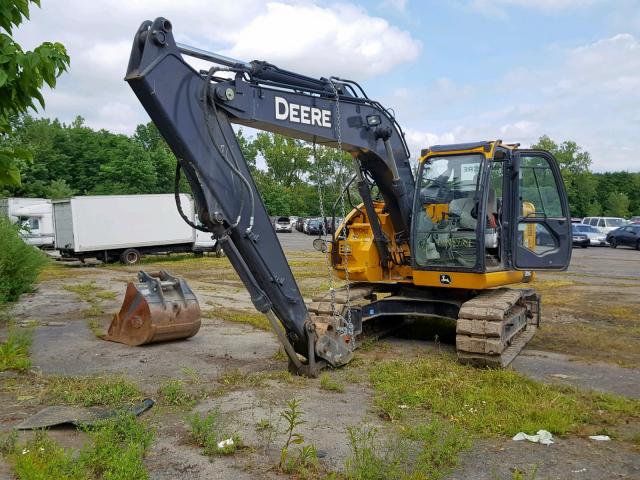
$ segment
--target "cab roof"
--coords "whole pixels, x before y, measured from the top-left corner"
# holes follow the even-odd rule
[[[503,144],[501,139],[496,140],[454,144],[440,145],[435,145],[422,150],[419,160],[420,162],[424,161],[427,157],[437,154],[450,153],[459,153],[475,151],[476,152],[481,151],[486,153],[490,152],[497,147],[501,147],[512,151],[517,149],[520,145],[519,143],[511,144]]]

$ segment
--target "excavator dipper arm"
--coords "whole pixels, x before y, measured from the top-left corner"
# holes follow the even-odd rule
[[[125,79],[129,84],[176,156],[192,190],[199,219],[223,245],[229,260],[250,293],[252,302],[259,311],[265,313],[279,334],[278,318],[287,335],[279,335],[291,360],[298,369],[314,375],[316,347],[321,336],[323,347],[319,355],[334,366],[346,363],[352,356],[348,338],[337,328],[317,332],[309,320],[308,312],[230,124],[237,123],[349,151],[354,158],[358,172],[366,171],[373,178],[385,200],[399,242],[408,242],[414,181],[408,159],[408,151],[399,127],[389,112],[376,102],[356,94],[357,85],[346,81],[315,79],[283,70],[264,62],[245,63],[200,50],[177,45],[173,39],[171,23],[162,17],[152,21],[144,21],[136,34]],[[207,72],[197,72],[183,59],[183,53],[218,64]],[[295,353],[308,358],[307,366],[302,366]],[[216,77],[223,71],[232,72],[232,79]],[[376,237],[376,243],[382,252],[384,239]]]

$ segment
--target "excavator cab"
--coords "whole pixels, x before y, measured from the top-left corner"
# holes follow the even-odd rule
[[[557,163],[549,153],[543,151],[519,150],[517,145],[503,145],[500,141],[430,147],[423,151],[420,160],[414,199],[412,267],[418,278],[435,280],[435,276],[426,277],[420,273],[441,272],[436,278],[440,286],[475,288],[488,287],[520,282],[526,279],[529,270],[561,270],[567,268],[571,253],[570,219],[567,201]],[[473,279],[477,281],[472,285],[468,283]]]

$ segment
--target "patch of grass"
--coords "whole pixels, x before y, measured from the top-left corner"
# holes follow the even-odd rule
[[[434,413],[473,433],[488,435],[512,435],[520,431],[535,431],[543,429],[560,435],[576,431],[584,426],[614,424],[624,418],[640,416],[640,401],[593,392],[582,392],[572,388],[556,385],[546,385],[528,378],[512,370],[482,370],[460,365],[453,360],[438,355],[409,362],[401,361],[386,361],[373,366],[370,373],[370,379],[376,391],[375,404],[384,415],[392,419],[402,418],[405,411],[411,411],[414,418],[420,411]]]
[[[380,439],[375,428],[365,426],[348,428],[350,454],[345,465],[345,476],[347,480],[425,479],[436,480],[445,476],[457,465],[459,452],[470,446],[471,442],[467,433],[461,428],[439,419],[434,419],[429,422],[402,426],[398,434],[385,441]]]
[[[23,372],[27,370],[31,367],[31,361],[29,357],[29,351],[32,341],[32,329],[18,329],[14,327],[9,327],[8,334],[6,341],[0,343],[0,372],[8,370],[14,370],[19,372]]]
[[[93,318],[88,321],[88,326],[89,328],[96,337],[101,338],[106,335],[106,333],[102,328],[100,324],[97,319]]]
[[[182,407],[191,406],[195,404],[195,398],[185,390],[183,382],[178,380],[169,380],[161,385],[158,392],[164,404],[171,406]]]
[[[198,445],[203,448],[203,452],[207,455],[227,455],[235,453],[237,449],[242,447],[242,441],[239,434],[229,433],[224,423],[222,415],[220,411],[216,409],[203,416],[197,413],[192,415],[187,418],[191,439]]]
[[[0,455],[4,456],[14,452],[17,448],[17,444],[19,435],[17,430],[11,430],[11,431],[1,435],[0,438]]]
[[[83,317],[88,320],[87,325],[96,337],[100,337],[104,336],[106,332],[101,328],[99,323],[95,318],[104,315],[104,311],[102,307],[102,301],[105,300],[115,299],[117,295],[115,292],[102,289],[93,281],[69,285],[64,285],[62,288],[77,295],[78,299],[89,304],[89,308],[82,310]]]
[[[287,361],[288,357],[286,353],[282,347],[279,347],[278,349],[270,358],[274,360],[281,361]]]
[[[367,337],[369,338],[365,338],[362,342],[360,342],[358,346],[358,350],[362,352],[367,352],[372,350],[378,343],[378,338],[374,337]]]
[[[41,394],[43,400],[49,404],[61,403],[66,405],[91,406],[99,405],[118,406],[134,403],[143,399],[142,393],[136,385],[130,381],[118,376],[67,377],[63,376],[42,377],[43,388]]]
[[[583,284],[581,283],[567,279],[560,279],[554,280],[548,279],[550,280],[537,280],[532,283],[533,288],[539,291],[552,290],[574,286]],[[525,287],[526,288],[532,288],[530,287]]]
[[[81,300],[89,302],[93,300],[95,297],[96,292],[100,290],[100,286],[99,288],[94,281],[87,282],[67,285],[63,285],[63,289],[70,292],[75,293]]]
[[[323,372],[320,376],[320,385],[321,389],[334,392],[342,393],[346,390],[344,384],[338,381],[327,372]]]
[[[15,450],[7,456],[10,464],[12,464],[17,479],[32,480],[48,479],[81,480],[87,478],[88,473],[79,462],[74,461],[72,452],[66,450],[61,447],[43,431],[36,431],[34,439],[21,446],[16,445]]]
[[[581,322],[560,324],[544,323],[532,340],[530,345],[533,347],[572,355],[589,360],[595,360],[613,363],[625,367],[636,367],[640,361],[640,334],[635,334],[627,328],[604,325],[594,325]]]
[[[193,384],[200,384],[201,380],[199,375],[196,369],[191,367],[182,367],[181,372],[187,377],[189,382]]]
[[[38,278],[38,282],[67,279],[68,278],[77,277],[86,273],[88,269],[79,268],[61,264],[52,260],[50,260],[39,273]]]
[[[82,451],[78,460],[89,471],[97,478],[110,479],[147,479],[148,475],[143,460],[144,456],[154,437],[153,432],[143,424],[137,420],[133,414],[124,414],[118,417],[100,422],[88,433],[94,445]]]
[[[96,297],[102,300],[115,300],[117,297],[117,293],[112,291],[106,290],[102,290],[104,291],[99,291],[95,293]]]
[[[443,477],[453,469],[458,463],[458,454],[471,446],[471,440],[467,432],[462,428],[454,424],[433,417],[429,423],[420,423],[409,426],[403,436],[408,439],[413,450],[414,461],[413,469],[421,474],[417,478],[439,479]]]
[[[219,318],[225,321],[248,324],[262,330],[272,331],[271,326],[268,320],[263,314],[252,311],[248,311],[223,307],[214,302],[207,302],[208,305],[216,306],[216,310],[206,312],[206,316],[209,317]]]
[[[517,468],[512,469],[512,480],[535,480],[537,477],[537,473],[538,469],[537,465],[533,467],[530,473],[528,473]]]
[[[260,387],[264,386],[266,381],[271,380],[282,381],[286,383],[300,386],[306,384],[307,378],[294,375],[287,370],[265,371],[253,373],[247,373],[243,372],[239,369],[234,369],[224,373],[218,378],[222,391],[226,391],[238,388],[247,387]]]
[[[104,311],[101,306],[97,303],[93,303],[89,308],[82,311],[83,316],[86,317],[96,317],[101,316],[104,312]]]
[[[401,470],[402,456],[398,450],[383,446],[377,436],[377,430],[370,427],[348,427],[349,444],[351,453],[346,461],[344,473],[346,480],[379,480],[396,479],[401,477]]]
[[[137,421],[134,415],[123,415],[118,417],[100,422],[87,432],[91,441],[76,455],[60,446],[43,431],[38,431],[32,440],[21,446],[15,445],[12,452],[7,455],[18,479],[30,480],[43,479],[80,480],[91,478],[114,479],[148,479],[148,474],[142,460],[153,439],[153,432]]]

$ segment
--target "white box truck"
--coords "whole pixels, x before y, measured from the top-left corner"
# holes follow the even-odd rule
[[[209,234],[195,230],[182,219],[176,209],[174,194],[145,195],[78,196],[53,202],[55,239],[55,245],[63,258],[75,258],[84,261],[85,258],[95,258],[108,263],[118,261],[125,264],[135,264],[145,254],[159,253],[216,251],[216,243]],[[194,207],[191,197],[185,194],[180,195],[183,212],[193,223],[195,218]]]
[[[10,221],[20,225],[19,234],[27,244],[36,246],[43,249],[54,248],[54,242],[53,213],[51,200],[43,198],[20,198],[12,197],[0,199],[0,214],[9,217]]]

